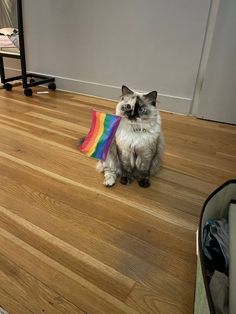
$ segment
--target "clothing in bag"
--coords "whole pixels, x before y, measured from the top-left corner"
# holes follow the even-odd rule
[[[222,272],[228,273],[229,261],[229,244],[228,223],[225,218],[221,218],[223,219],[215,220],[209,219],[206,223],[203,232],[203,251],[205,256],[214,268]]]

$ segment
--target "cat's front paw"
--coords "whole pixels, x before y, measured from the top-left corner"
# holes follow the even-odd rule
[[[112,176],[108,176],[110,177],[106,177],[104,180],[103,184],[107,187],[112,187],[115,183],[116,181],[114,177]]]
[[[150,186],[150,182],[149,178],[144,178],[138,181],[140,187],[145,188],[149,187]]]

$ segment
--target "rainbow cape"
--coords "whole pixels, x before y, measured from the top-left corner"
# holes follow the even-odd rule
[[[82,144],[80,146],[80,151],[84,152],[88,156],[96,158],[96,159],[105,160],[107,156],[110,146],[115,135],[117,129],[119,125],[121,118],[120,116],[112,115],[113,114],[104,113],[96,111],[92,111],[92,122],[90,130]]]

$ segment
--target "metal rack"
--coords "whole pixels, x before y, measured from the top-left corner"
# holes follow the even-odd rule
[[[0,51],[0,67],[1,81],[5,90],[9,91],[12,89],[12,85],[10,82],[17,80],[22,80],[24,91],[25,96],[32,96],[32,91],[31,87],[39,85],[48,84],[48,88],[52,90],[56,90],[55,78],[43,75],[32,73],[27,73],[26,64],[25,48],[24,41],[23,21],[22,6],[22,0],[17,0],[17,13],[18,21],[19,43],[19,53],[14,52]],[[4,58],[12,58],[19,59],[21,64],[21,75],[16,76],[12,77],[6,78],[5,74],[4,63]]]

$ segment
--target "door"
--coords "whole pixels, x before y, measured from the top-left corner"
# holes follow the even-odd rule
[[[197,109],[197,117],[212,120],[229,123],[236,124],[236,0],[220,0],[215,25],[209,57],[203,82],[199,97],[199,101]]]

